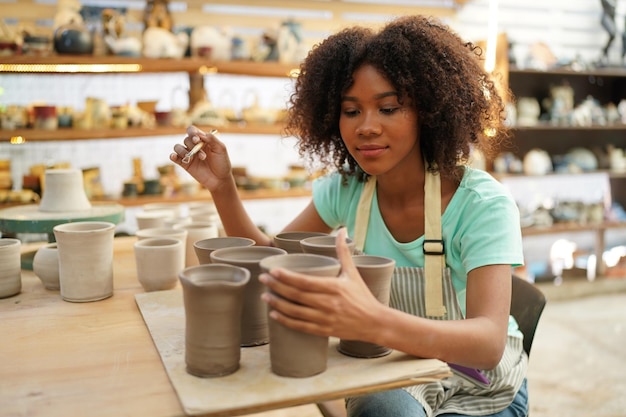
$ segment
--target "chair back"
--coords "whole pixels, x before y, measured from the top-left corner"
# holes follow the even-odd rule
[[[523,345],[526,353],[530,357],[530,352],[538,323],[546,303],[546,299],[542,291],[533,284],[519,277],[512,275],[511,315],[515,318],[524,337]]]

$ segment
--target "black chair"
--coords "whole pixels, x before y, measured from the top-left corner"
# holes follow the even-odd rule
[[[535,332],[546,303],[545,295],[533,284],[522,278],[512,275],[511,315],[515,318],[524,337],[523,344],[525,353],[530,357],[530,352],[534,338]],[[344,405],[344,400],[340,399],[318,403],[317,406],[323,417],[345,417],[346,413]]]
[[[529,357],[536,329],[546,303],[546,299],[542,291],[533,284],[524,279],[513,275],[512,280],[511,315],[515,318],[524,337],[523,345],[526,353]]]

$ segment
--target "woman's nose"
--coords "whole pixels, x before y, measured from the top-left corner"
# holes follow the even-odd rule
[[[375,116],[370,114],[365,114],[357,128],[357,135],[368,136],[377,135],[381,133],[381,125]]]

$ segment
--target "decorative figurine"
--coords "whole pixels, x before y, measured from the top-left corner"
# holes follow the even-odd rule
[[[617,34],[617,28],[615,20],[616,14],[616,8],[617,0],[600,0],[601,2],[603,12],[601,20],[602,27],[607,31],[609,38],[603,49],[603,53],[599,63],[602,66],[608,66],[610,63],[608,52]],[[624,64],[624,59],[626,56],[626,30],[621,34],[622,42],[622,52],[621,54],[622,64]]]

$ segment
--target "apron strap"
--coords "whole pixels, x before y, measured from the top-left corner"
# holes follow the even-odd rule
[[[426,170],[425,181],[425,238],[423,247],[425,262],[425,301],[426,315],[434,317],[442,317],[447,313],[443,300],[443,271],[445,267],[445,250],[442,238],[441,227],[441,191],[440,176]],[[357,250],[363,251],[369,222],[372,201],[376,187],[376,176],[371,176],[365,184],[359,200],[355,221],[354,239]]]
[[[371,206],[374,193],[376,189],[376,176],[370,176],[365,184],[357,207],[357,211],[355,219],[355,224],[354,237],[356,250],[363,252],[369,222]]]
[[[446,315],[446,309],[443,302],[443,289],[442,276],[445,265],[445,251],[441,229],[441,183],[439,174],[434,174],[430,171],[426,171],[425,180],[425,196],[424,200],[425,210],[425,224],[424,243],[423,247],[425,262],[425,307],[427,316],[440,317]]]

